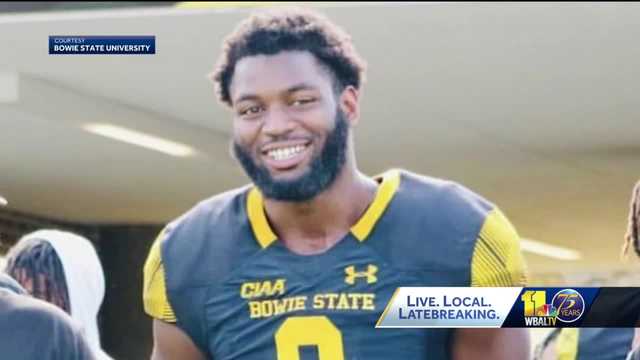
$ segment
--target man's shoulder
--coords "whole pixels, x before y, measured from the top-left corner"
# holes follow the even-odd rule
[[[211,279],[221,279],[238,263],[259,249],[258,244],[254,238],[252,230],[247,213],[247,196],[251,187],[245,186],[212,197],[202,201],[182,216],[168,224],[159,237],[159,256],[164,267],[167,283],[167,288],[172,289],[178,287],[199,285],[211,282]]]
[[[59,324],[72,327],[75,326],[69,320],[67,315],[60,309],[55,306],[40,300],[34,299],[27,295],[17,294],[5,289],[0,289],[0,309],[3,317],[19,319],[23,322],[29,322],[31,326],[44,325],[48,324],[53,325]]]
[[[372,243],[394,264],[401,269],[410,270],[431,271],[430,283],[448,285],[458,284],[463,285],[469,283],[471,257],[480,231],[494,206],[482,197],[464,186],[454,181],[418,174],[404,170],[398,170],[400,183],[384,215],[377,226]]]
[[[9,355],[9,357],[25,359],[38,358],[94,359],[88,344],[84,338],[80,329],[65,312],[53,305],[26,295],[17,294],[5,289],[0,289],[0,331],[3,335],[0,344],[3,355],[16,354],[16,357]],[[33,344],[38,344],[37,348],[33,348]]]
[[[483,217],[495,207],[492,203],[480,195],[461,184],[455,181],[419,174],[404,170],[399,170],[401,177],[400,195],[402,199],[409,202],[412,207],[429,211],[432,215],[436,214],[451,215],[468,213]]]
[[[481,196],[456,182],[408,173],[403,174],[408,194],[404,211],[399,212],[412,219],[410,224],[403,224],[403,229],[414,227],[418,230],[413,233],[413,249],[420,245],[423,254],[429,254],[431,262],[441,269],[456,269],[470,270],[470,284],[474,286],[521,286],[526,282],[525,265],[521,255],[519,237],[516,230],[499,208]]]
[[[17,294],[26,294],[26,292],[22,286],[15,280],[9,276],[10,275],[4,273],[0,273],[0,289],[5,289]]]

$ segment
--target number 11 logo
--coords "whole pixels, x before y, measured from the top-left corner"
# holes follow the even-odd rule
[[[524,303],[524,317],[543,316],[549,316],[549,311],[548,307],[545,307],[546,303],[546,291],[535,291],[527,290],[521,297],[521,299]]]

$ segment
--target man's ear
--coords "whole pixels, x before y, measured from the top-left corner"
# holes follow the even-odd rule
[[[360,93],[358,89],[350,85],[345,87],[340,96],[339,100],[339,104],[340,108],[343,112],[350,126],[354,126],[358,124],[360,113],[360,107],[359,103]]]

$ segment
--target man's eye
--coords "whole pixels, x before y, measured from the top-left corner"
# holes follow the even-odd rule
[[[253,115],[258,113],[263,110],[261,106],[252,106],[250,107],[249,107],[240,111],[240,115]]]
[[[301,99],[297,99],[293,101],[292,101],[291,105],[294,106],[299,106],[311,103],[315,101],[315,98],[305,98]]]

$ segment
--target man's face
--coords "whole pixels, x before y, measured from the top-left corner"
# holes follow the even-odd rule
[[[266,197],[286,201],[305,201],[311,199],[331,185],[343,167],[346,157],[349,126],[344,114],[339,108],[334,92],[331,75],[310,53],[289,51],[271,55],[260,55],[243,58],[236,65],[230,90],[235,115],[234,120],[233,152],[245,170]]]

